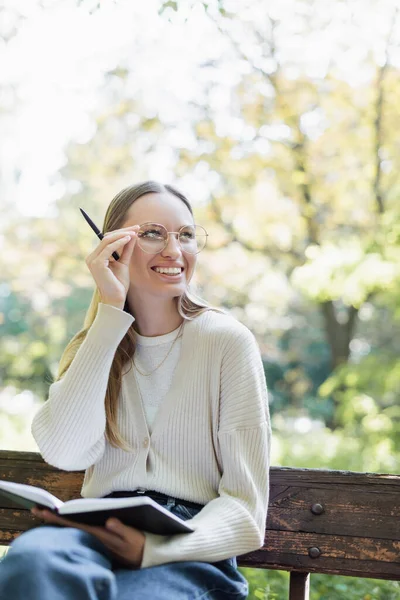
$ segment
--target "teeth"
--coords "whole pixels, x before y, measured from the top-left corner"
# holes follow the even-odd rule
[[[155,267],[155,269],[154,270],[159,273],[166,274],[180,274],[181,272],[181,268],[167,268]]]

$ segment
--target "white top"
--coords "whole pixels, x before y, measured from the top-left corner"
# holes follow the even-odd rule
[[[181,325],[175,330],[165,335],[153,337],[147,337],[136,333],[136,347],[134,361],[142,373],[149,373],[155,370],[151,375],[145,376],[140,373],[132,366],[134,376],[140,392],[143,403],[147,425],[150,433],[152,433],[154,420],[159,407],[168,393],[176,367],[180,357],[182,337]]]
[[[111,365],[117,347],[134,320],[130,314],[109,305],[99,304],[97,315],[66,374],[49,388],[49,397],[34,417],[32,431],[44,458],[49,463],[63,470],[86,470],[82,491],[84,497],[104,496],[115,490],[146,489],[207,505],[189,522],[195,529],[194,533],[163,536],[147,533],[141,568],[185,560],[213,562],[252,551],[263,546],[269,490],[270,427],[265,377],[258,346],[251,332],[232,317],[210,310],[186,323],[183,332],[181,354],[170,388],[156,415],[152,435],[148,430],[143,407],[131,369],[123,378],[119,400],[118,425],[123,436],[132,447],[132,453],[110,446],[104,437],[106,420],[104,400]]]

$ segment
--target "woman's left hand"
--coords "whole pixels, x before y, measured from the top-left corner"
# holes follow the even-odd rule
[[[50,511],[32,507],[31,511],[35,516],[42,519],[48,523],[72,527],[80,529],[92,534],[104,544],[112,553],[117,560],[127,568],[138,568],[142,562],[145,540],[145,535],[139,530],[124,524],[116,518],[109,518],[106,523],[106,527],[98,526],[92,526],[71,521],[58,516]]]

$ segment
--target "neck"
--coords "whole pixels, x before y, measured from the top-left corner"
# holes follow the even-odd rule
[[[146,302],[141,301],[139,302],[133,298],[128,298],[129,306],[135,318],[134,329],[141,335],[148,337],[154,337],[167,334],[176,329],[182,324],[183,320],[178,311],[176,298],[171,298],[163,302],[159,299],[151,298],[146,299]]]

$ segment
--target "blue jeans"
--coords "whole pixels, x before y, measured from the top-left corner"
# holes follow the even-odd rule
[[[6,556],[0,563],[0,600],[188,600],[201,599],[226,600],[231,599],[240,600],[248,597],[248,582],[237,569],[236,557],[212,563],[197,561],[183,561],[135,570],[113,567],[110,553],[103,543],[91,534],[75,528],[44,525],[27,531],[14,540]],[[185,520],[193,517],[199,510],[170,502],[163,506]]]

